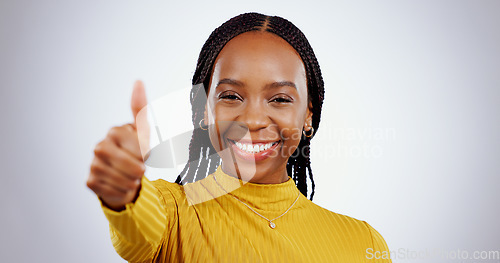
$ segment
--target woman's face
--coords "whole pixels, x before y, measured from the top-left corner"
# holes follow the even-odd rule
[[[253,31],[238,35],[227,43],[216,59],[210,83],[207,107],[205,113],[205,124],[209,126],[210,140],[223,161],[223,170],[230,175],[239,176],[244,180],[256,183],[279,183],[287,180],[286,165],[288,158],[293,154],[301,139],[303,129],[307,131],[311,129],[312,114],[308,100],[306,75],[304,66],[299,55],[285,40],[271,33]]]

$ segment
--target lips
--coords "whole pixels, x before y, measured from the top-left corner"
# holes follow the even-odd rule
[[[267,158],[277,147],[282,141],[266,142],[258,142],[240,141],[228,140],[233,149],[233,152],[238,156],[246,160],[252,160],[259,161]]]

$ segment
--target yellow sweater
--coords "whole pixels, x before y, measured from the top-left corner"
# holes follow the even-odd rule
[[[392,262],[381,257],[387,258],[388,249],[385,242],[379,233],[365,222],[331,212],[313,203],[300,193],[292,179],[280,184],[263,184],[245,183],[224,173],[220,166],[215,173],[202,180],[182,186],[162,180],[150,181],[143,177],[139,196],[135,203],[127,205],[125,210],[116,212],[101,205],[105,214],[109,221],[112,243],[120,256],[131,262],[372,262]],[[268,221],[249,209],[243,202],[268,219],[276,218],[285,212],[297,200],[289,211],[281,217],[273,221],[277,227],[271,228]]]

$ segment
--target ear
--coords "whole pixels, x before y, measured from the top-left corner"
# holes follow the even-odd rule
[[[306,130],[309,131],[312,127],[312,118],[313,114],[312,109],[313,109],[312,104],[310,101],[308,104],[307,113],[306,111],[306,116],[304,124],[304,129],[305,131],[307,126],[308,127],[310,128]]]

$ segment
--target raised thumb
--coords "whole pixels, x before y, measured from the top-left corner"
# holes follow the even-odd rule
[[[142,156],[144,160],[149,150],[149,140],[150,128],[148,123],[147,114],[147,102],[145,90],[143,82],[139,80],[137,80],[134,85],[131,100],[131,109],[133,114],[134,120],[133,125],[136,129]]]
[[[147,100],[144,85],[142,81],[138,80],[134,83],[134,86],[131,99],[131,108],[133,115],[135,121],[136,119],[138,114],[146,105],[147,107]]]

